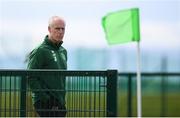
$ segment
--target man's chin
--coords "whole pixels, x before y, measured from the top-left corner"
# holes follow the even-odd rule
[[[62,38],[58,38],[54,40],[58,41],[57,42],[64,40]]]
[[[63,41],[64,40],[58,40],[55,42],[59,43]]]

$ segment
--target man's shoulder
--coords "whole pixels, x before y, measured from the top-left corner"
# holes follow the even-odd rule
[[[39,47],[37,47],[33,49],[29,54],[29,59],[30,59],[36,55],[39,51]]]
[[[44,51],[45,47],[44,49],[44,46],[41,45],[37,47],[32,50],[33,53],[38,53]]]
[[[31,56],[33,56],[37,54],[41,53],[46,49],[41,45],[43,44],[40,45],[33,49],[30,53]]]
[[[49,50],[50,48],[50,46],[48,45],[44,42],[38,46],[35,50],[39,52],[43,52]]]
[[[60,46],[60,51],[66,51],[66,49],[62,46]]]

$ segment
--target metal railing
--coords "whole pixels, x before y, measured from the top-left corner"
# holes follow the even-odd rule
[[[64,91],[66,94],[65,98],[66,104],[67,112],[66,116],[117,116],[117,102],[116,104],[117,98],[117,70],[99,71],[70,71],[48,70],[0,70],[0,116],[3,117],[36,116],[38,116],[32,103],[32,91],[29,86],[29,84],[32,80],[38,77],[42,77],[41,78],[45,77],[58,78],[60,79],[65,78],[65,90],[59,90],[51,88],[51,89],[48,88],[40,90],[35,90],[39,92],[46,91],[54,91],[59,92]]]
[[[180,73],[174,72],[147,72],[149,73],[142,72],[141,74],[141,78],[142,98],[142,116],[160,117],[169,116],[169,117],[174,116],[180,116],[180,112],[177,112],[180,108],[178,104],[180,104],[179,97],[180,99]],[[130,117],[133,116],[137,116],[136,112],[136,73],[132,73],[126,72],[128,73],[118,73],[118,100],[120,101],[118,104],[118,116],[126,116]],[[126,102],[125,105],[121,105],[125,102]],[[125,95],[123,94],[121,93],[125,93]]]
[[[132,116],[136,116],[136,73],[119,73],[117,79],[117,71],[112,70],[108,71],[65,71],[35,70],[31,71],[23,70],[0,70],[0,116],[4,117],[7,116],[35,116],[37,115],[32,104],[32,96],[30,88],[28,87],[29,79],[28,79],[30,75],[47,76],[54,76],[55,78],[59,78],[62,76],[66,77],[66,98],[67,116]],[[168,72],[161,73],[158,72],[154,73],[141,73],[142,79],[141,81],[142,85],[142,116],[154,116],[158,117],[163,116],[180,116],[179,110],[180,110],[179,104],[180,94],[180,73],[166,73]],[[39,91],[50,91],[45,89]]]

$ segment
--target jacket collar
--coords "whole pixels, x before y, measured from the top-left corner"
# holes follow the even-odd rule
[[[50,46],[56,49],[59,49],[61,46],[63,42],[62,40],[59,44],[54,44],[48,37],[48,36],[47,34],[44,40],[45,43]]]

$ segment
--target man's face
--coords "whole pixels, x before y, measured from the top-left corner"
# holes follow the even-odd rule
[[[59,20],[55,20],[51,26],[50,25],[48,29],[49,31],[51,40],[54,42],[59,43],[61,40],[62,42],[63,36],[64,38],[65,29],[65,25],[64,21],[57,19]]]

